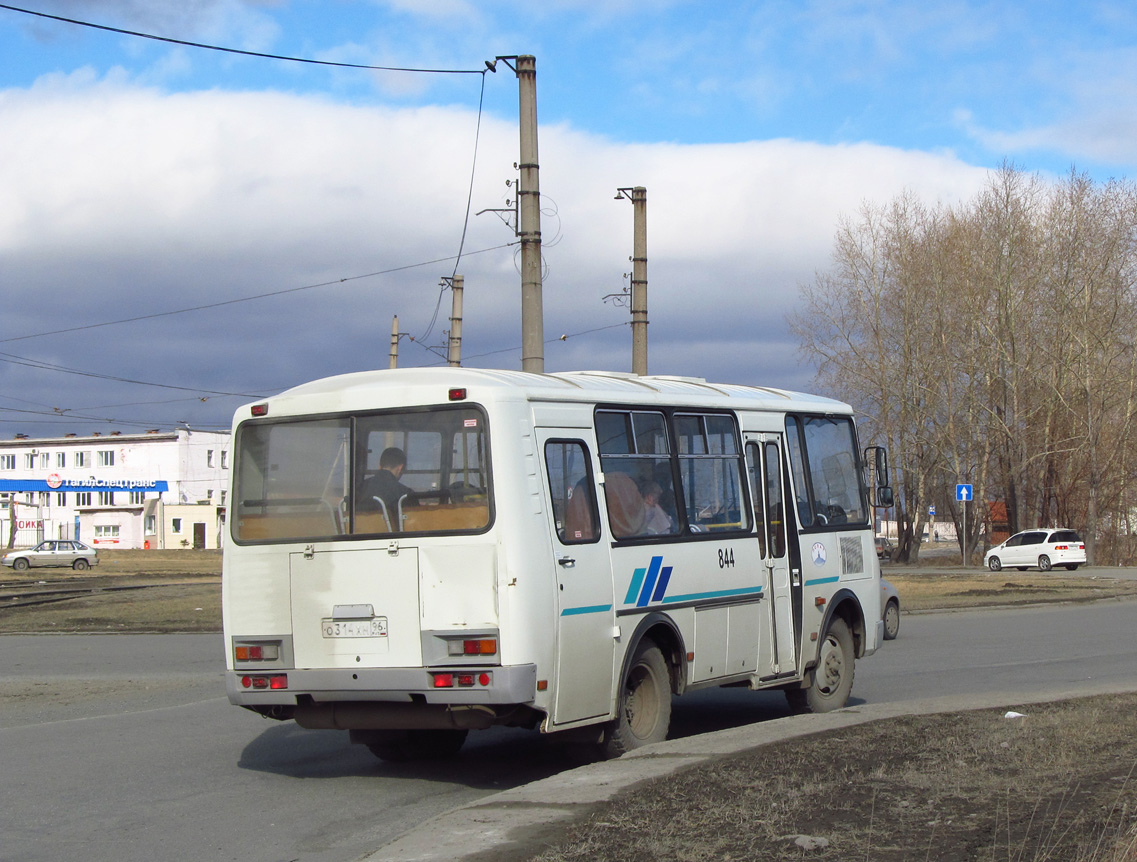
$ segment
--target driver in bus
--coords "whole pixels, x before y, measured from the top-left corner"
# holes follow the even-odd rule
[[[406,456],[402,449],[395,447],[389,447],[382,452],[379,461],[379,470],[364,480],[363,484],[361,504],[363,508],[378,509],[378,504],[374,502],[375,498],[382,500],[391,526],[398,530],[395,520],[398,516],[400,498],[414,494],[413,490],[399,481],[405,470],[406,464]]]

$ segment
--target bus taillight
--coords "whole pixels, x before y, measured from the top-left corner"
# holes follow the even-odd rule
[[[288,688],[287,674],[276,674],[265,676],[256,675],[258,676],[247,675],[242,677],[241,682],[242,686],[247,689],[262,690],[268,689],[277,690],[283,690]]]
[[[475,686],[488,687],[492,682],[492,674],[488,672],[436,672],[432,674],[434,688],[475,687]]]
[[[497,638],[467,638],[462,640],[454,639],[449,640],[447,644],[448,655],[455,656],[495,655],[498,651],[498,643]]]
[[[237,662],[277,661],[280,657],[279,643],[245,643],[234,645],[234,657]]]

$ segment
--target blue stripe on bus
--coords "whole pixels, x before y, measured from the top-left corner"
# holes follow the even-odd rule
[[[828,583],[838,582],[840,580],[839,576],[828,577],[808,580],[806,580],[804,586],[813,586]]]
[[[627,594],[624,600],[624,604],[632,604],[635,602],[647,568],[640,568],[634,570]]]
[[[672,566],[662,567],[659,579],[652,597],[652,601],[656,602],[660,601],[664,597],[673,568]]]
[[[734,589],[672,596],[668,596],[663,599],[663,604],[684,601],[688,601],[735,596],[761,594],[763,590],[762,586]]]
[[[582,607],[562,609],[561,616],[578,615],[596,613],[601,613],[611,611],[613,605],[609,604],[607,605],[586,606]]]
[[[636,607],[644,607],[648,604],[660,572],[662,561],[662,556],[652,556],[644,581],[642,589],[636,602]]]

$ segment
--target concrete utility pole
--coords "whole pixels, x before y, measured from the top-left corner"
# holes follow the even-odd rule
[[[454,275],[449,281],[451,282],[452,298],[452,311],[450,321],[450,326],[448,352],[448,366],[457,367],[461,365],[462,311],[464,280],[464,275]]]
[[[396,314],[393,318],[390,347],[389,369],[397,369],[399,332],[398,318]]]
[[[618,188],[616,199],[630,199],[634,209],[632,290],[631,295],[632,329],[632,372],[642,377],[648,373],[647,296],[647,229],[646,220],[647,192],[645,187],[639,186],[630,189]]]
[[[515,57],[498,56],[495,60],[516,60],[516,67],[511,66],[519,80],[520,149],[518,198],[519,202],[518,233],[521,244],[522,298],[522,371],[544,374],[542,276],[539,175],[537,132],[535,57],[529,54]]]

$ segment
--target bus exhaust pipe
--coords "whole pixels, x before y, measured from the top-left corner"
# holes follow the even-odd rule
[[[361,730],[440,729],[476,730],[489,728],[497,722],[497,713],[487,706],[456,706],[441,704],[386,703],[376,702],[338,702],[334,703],[310,703],[297,705],[294,717],[297,724],[307,729]]]

